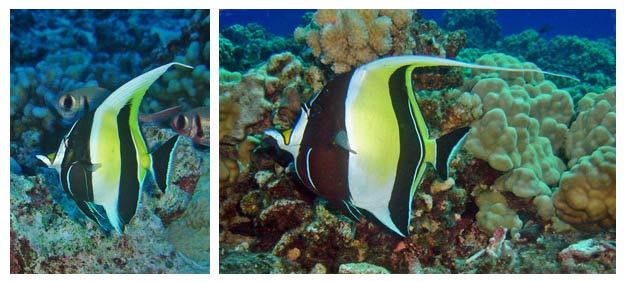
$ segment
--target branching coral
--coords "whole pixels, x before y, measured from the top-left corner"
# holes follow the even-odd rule
[[[294,33],[295,39],[300,43],[306,43],[312,50],[312,54],[320,59],[323,64],[330,65],[335,73],[342,73],[383,56],[407,54],[427,54],[445,57],[454,57],[465,44],[465,38],[461,32],[453,33],[446,33],[441,31],[433,21],[419,21],[419,16],[416,12],[409,10],[319,10],[314,15],[314,22],[303,28],[297,28]]]

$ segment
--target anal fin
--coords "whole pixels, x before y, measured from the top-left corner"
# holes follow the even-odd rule
[[[152,173],[157,184],[163,193],[165,192],[169,182],[169,171],[173,158],[173,152],[178,142],[180,135],[175,135],[163,144],[157,149],[152,153]]]
[[[438,174],[444,180],[448,178],[449,174],[449,166],[450,162],[453,158],[455,153],[462,145],[464,140],[471,128],[469,127],[463,127],[454,130],[447,134],[442,136],[435,140],[436,144],[436,160],[435,167]]]
[[[99,209],[97,205],[89,202],[77,200],[75,202],[84,215],[90,220],[95,223],[106,233],[110,232],[113,228],[106,218]]]

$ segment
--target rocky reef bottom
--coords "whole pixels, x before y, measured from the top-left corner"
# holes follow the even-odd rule
[[[120,236],[113,231],[107,234],[81,214],[71,199],[67,198],[61,187],[56,172],[50,169],[40,169],[34,177],[11,173],[10,178],[11,205],[10,210],[10,273],[209,273],[210,262],[209,257],[209,153],[194,150],[188,140],[181,140],[171,177],[172,184],[164,195],[148,180],[143,188],[143,194],[136,214],[126,226],[124,234]]]
[[[259,242],[246,236],[234,236],[239,243],[232,247],[222,245],[219,251],[220,260],[219,272],[223,274],[235,273],[252,274],[304,273],[317,274],[333,273],[348,274],[376,274],[393,273],[434,274],[467,273],[471,274],[502,273],[512,274],[535,273],[547,274],[564,273],[616,274],[616,259],[615,232],[604,232],[582,240],[583,235],[578,233],[548,233],[531,238],[527,229],[523,237],[508,238],[508,231],[501,227],[489,238],[476,228],[468,228],[457,238],[452,238],[447,241],[463,241],[461,245],[434,246],[429,250],[421,250],[419,255],[410,239],[392,238],[397,237],[384,232],[374,235],[369,233],[372,223],[364,220],[353,229],[343,229],[343,234],[350,238],[345,241],[336,243],[346,238],[336,233],[336,228],[321,224],[310,223],[302,232],[309,240],[304,242],[291,243],[291,249],[275,251],[281,246],[278,242],[273,250],[257,252]],[[324,201],[315,202],[317,212],[326,213]],[[384,240],[376,246],[372,245],[376,239]],[[337,249],[336,244],[344,245],[344,249]],[[324,235],[332,237],[325,241]],[[287,241],[282,236],[280,243]],[[330,220],[329,224],[336,223]]]

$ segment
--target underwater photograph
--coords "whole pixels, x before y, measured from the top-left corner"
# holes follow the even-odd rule
[[[560,273],[616,273],[615,10],[219,10],[219,273]]]
[[[209,273],[210,209],[209,98],[210,72],[209,68],[210,10],[10,10],[10,272],[14,274],[27,273]]]

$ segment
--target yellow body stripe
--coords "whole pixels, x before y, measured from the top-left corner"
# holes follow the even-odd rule
[[[137,173],[139,182],[142,183],[148,171],[151,167],[151,155],[150,155],[139,127],[138,119],[139,107],[142,97],[143,96],[136,96],[132,98],[129,125],[134,145],[137,151],[138,171]]]
[[[90,139],[91,161],[94,164],[102,164],[99,168],[92,172],[93,189],[94,203],[101,205],[109,205],[116,203],[118,195],[118,188],[120,177],[120,148],[116,118],[118,111],[114,109],[108,109],[106,110],[96,111]]]
[[[359,153],[350,157],[358,158],[358,163],[365,167],[358,167],[365,172],[375,171],[377,183],[370,183],[371,188],[394,182],[400,150],[399,137],[399,124],[396,118],[387,84],[392,72],[388,72],[365,76],[366,79],[359,81],[359,93],[350,93],[347,97],[347,108],[344,115],[347,117],[346,126],[351,149]],[[359,79],[355,76],[353,80]]]

